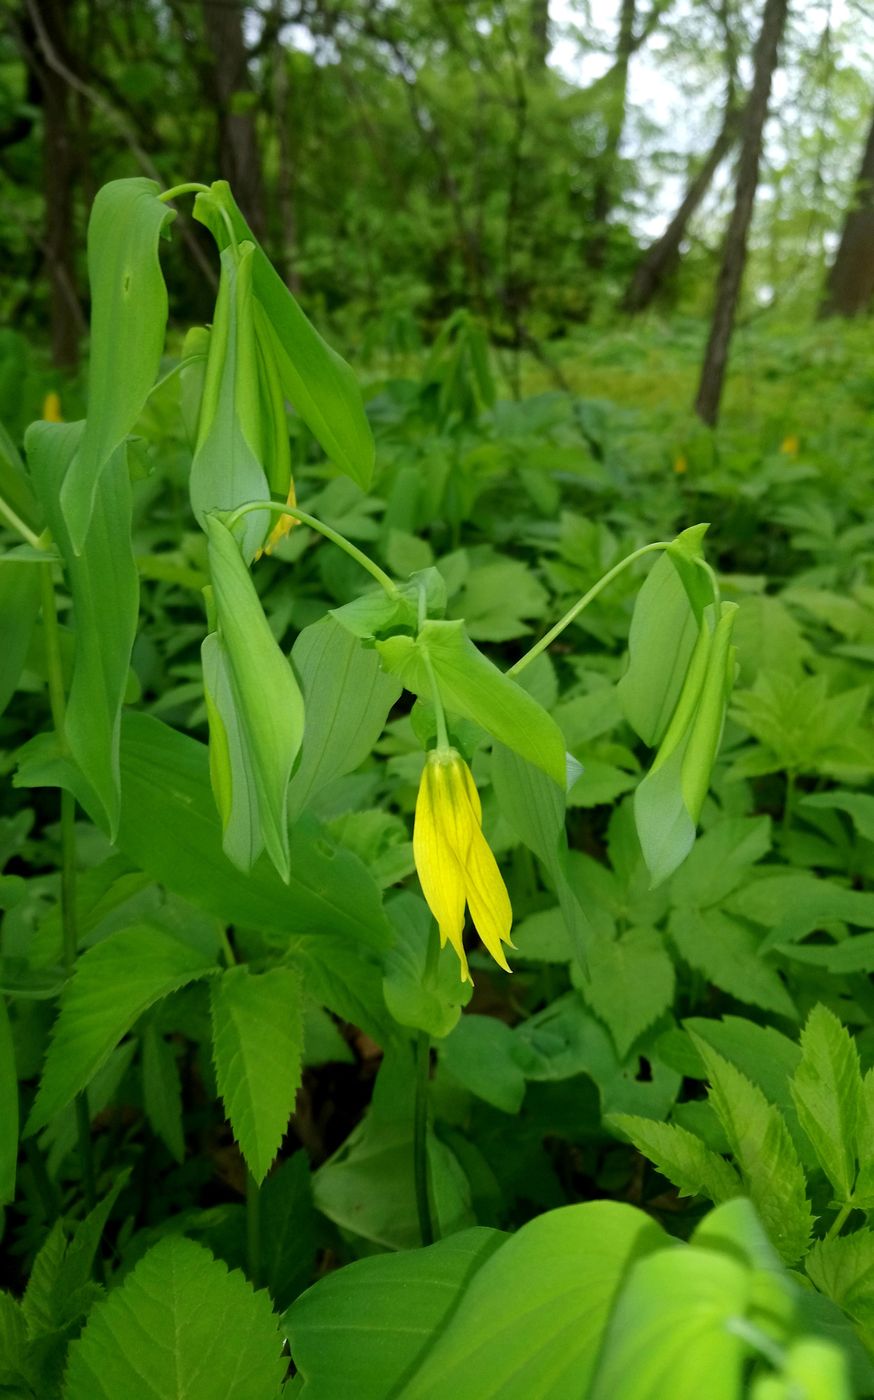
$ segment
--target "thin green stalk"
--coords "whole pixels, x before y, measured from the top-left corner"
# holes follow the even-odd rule
[[[168,202],[186,193],[210,193],[210,187],[201,183],[193,182],[187,182],[175,186],[168,190],[163,192],[157,196],[159,202]]]
[[[43,548],[40,538],[32,531],[8,503],[0,496],[0,512],[12,527],[24,540],[38,550]]]
[[[61,916],[63,965],[68,979],[73,973],[78,945],[76,887],[77,866],[75,836],[75,798],[67,789],[61,789],[60,804],[61,828]],[[49,696],[53,723],[63,755],[69,754],[65,724],[65,691],[59,628],[53,578],[53,564],[41,564],[42,612]],[[87,1093],[83,1091],[74,1101],[84,1194],[88,1210],[94,1209],[96,1194]]]
[[[437,737],[438,747],[445,749],[449,747],[448,733],[443,704],[436,676],[430,656],[424,647],[421,654],[429,680],[436,719]],[[420,631],[427,620],[427,603],[425,586],[420,582],[418,592],[418,627]]]
[[[260,1188],[249,1169],[246,1168],[246,1217],[247,1239],[247,1259],[249,1280],[255,1288],[261,1287],[261,1233]]]
[[[826,1235],[826,1243],[835,1238],[840,1232],[853,1209],[852,1203],[845,1203],[840,1209]]]
[[[247,503],[237,508],[227,517],[226,526],[230,531],[242,517],[254,511],[269,511],[279,514],[289,515],[312,528],[343,550],[371,575],[391,598],[396,598],[398,593],[396,584],[373,560],[330,526],[296,507],[271,501],[257,501]]]
[[[426,1030],[418,1030],[415,1049],[415,1087],[413,1129],[413,1160],[415,1195],[422,1246],[431,1245],[439,1235],[431,1205],[430,1182],[427,1142],[428,1108],[428,1090],[430,1075],[430,1033]],[[432,923],[429,932],[423,981],[427,981],[434,973],[439,950],[436,928]]]
[[[587,591],[543,637],[508,670],[507,674],[511,676],[517,675],[549,646],[561,633],[601,592],[604,588],[626,568],[643,556],[654,551],[666,549],[669,545],[670,541],[660,541],[649,544],[635,551],[613,567]]]

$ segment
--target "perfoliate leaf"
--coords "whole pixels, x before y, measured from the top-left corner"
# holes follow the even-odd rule
[[[255,977],[243,966],[236,966],[213,981],[211,999],[213,1046],[218,1086],[235,1137],[256,1182],[262,1182],[277,1153],[287,1128],[301,1079],[302,1027],[300,979],[293,969],[276,966]]]
[[[705,1065],[710,1085],[710,1101],[722,1124],[747,1191],[758,1211],[771,1239],[786,1263],[794,1263],[807,1251],[813,1219],[806,1193],[806,1178],[784,1120],[778,1109],[768,1102],[761,1091],[699,1036],[689,1032]]]
[[[607,1121],[621,1130],[641,1153],[649,1159],[661,1173],[677,1187],[680,1196],[703,1196],[717,1204],[742,1194],[743,1188],[738,1174],[728,1162],[710,1149],[696,1136],[680,1126],[631,1115],[612,1114]]]
[[[231,220],[238,243],[253,242],[253,290],[263,309],[271,334],[271,350],[276,362],[283,391],[333,463],[365,489],[369,485],[373,470],[374,447],[358,384],[349,366],[331,349],[313,327],[254,238],[225,181],[215,181],[209,195],[197,195],[193,214],[211,230],[220,250],[229,246],[230,238],[218,208],[223,208]]]
[[[656,747],[661,741],[676,707],[699,632],[699,627],[676,567],[668,557],[664,555],[657,560],[640,589],[636,600],[629,633],[629,667],[617,685],[617,694],[627,721],[648,746]]]
[[[811,1012],[800,1038],[802,1057],[790,1085],[800,1123],[811,1142],[821,1165],[833,1186],[839,1201],[846,1202],[850,1200],[855,1178],[855,1148],[862,1103],[862,1082],[858,1052],[851,1036],[834,1015],[824,1005],[817,1005]]]
[[[60,503],[75,553],[82,553],[94,505],[98,482],[110,459],[135,424],[158,374],[167,318],[167,295],[158,257],[159,239],[165,224],[176,216],[172,209],[158,199],[159,185],[148,179],[132,178],[113,181],[102,187],[94,200],[88,230],[88,258],[91,293],[91,321],[88,411],[85,429],[76,455],[60,487]]]
[[[555,721],[520,685],[503,673],[476,648],[465,632],[463,621],[427,621],[416,638],[400,635],[375,643],[387,670],[400,678],[406,687],[424,699],[431,699],[431,682],[424,657],[430,659],[446,709],[480,724],[489,734],[544,771],[564,791],[566,784],[565,746],[563,736]]]
[[[25,1130],[33,1134],[71,1101],[88,1083],[141,1014],[157,1000],[193,980],[215,971],[215,966],[202,953],[181,942],[156,925],[141,924],[110,935],[80,956],[73,978],[62,994],[60,1010],[47,1054],[40,1087]]]
[[[164,1239],[146,1254],[118,1288],[92,1311],[82,1336],[71,1345],[63,1400],[200,1400],[236,1400],[246,1394],[257,1400],[278,1400],[287,1363],[281,1358],[282,1340],[267,1292],[254,1292],[241,1273],[229,1271],[202,1246],[182,1237]]]
[[[671,1004],[674,988],[674,968],[662,934],[653,928],[636,927],[627,930],[615,939],[597,939],[589,954],[587,978],[584,985],[585,995],[598,1016],[608,1025],[621,1058],[625,1057],[636,1039]]]
[[[304,708],[297,682],[271,631],[247,567],[230,532],[215,517],[206,518],[217,628],[204,645],[204,679],[211,706],[212,775],[224,829],[224,847],[229,858],[243,870],[249,870],[264,846],[282,878],[287,881],[290,873],[286,800],[291,771],[303,736]]]
[[[59,499],[60,489],[83,436],[83,424],[34,423],[26,434],[26,447],[34,483],[55,542],[64,559],[75,619],[75,657],[66,713],[66,734],[72,754],[99,798],[113,839],[117,831],[119,815],[119,743],[120,721],[138,615],[139,582],[131,545],[131,489],[124,446],[120,447],[104,462],[90,509],[86,551],[77,555]]]

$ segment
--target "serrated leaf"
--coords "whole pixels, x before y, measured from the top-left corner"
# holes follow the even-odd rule
[[[852,1038],[834,1014],[822,1005],[817,1005],[811,1012],[800,1038],[802,1058],[789,1085],[799,1120],[841,1202],[850,1201],[855,1177],[855,1146],[862,1099],[862,1083],[858,1052]]]
[[[151,1127],[177,1161],[182,1163],[185,1153],[182,1114],[181,1083],[175,1053],[165,1038],[155,1026],[150,1024],[144,1030],[142,1040],[142,1073],[144,1108]]]
[[[620,1056],[623,1060],[636,1039],[671,1003],[674,991],[674,968],[661,934],[653,928],[638,927],[629,929],[616,939],[599,939],[590,951],[588,977],[585,987],[586,997],[599,1017],[608,1025]]]
[[[230,1272],[202,1246],[184,1238],[165,1239],[148,1252],[120,1287],[94,1309],[81,1336],[71,1345],[63,1400],[181,1400],[239,1400],[244,1394],[255,1400],[277,1400],[287,1363],[281,1358],[282,1340],[267,1292],[255,1293],[239,1271]]]
[[[867,1328],[874,1328],[874,1231],[863,1229],[848,1235],[815,1243],[805,1262],[806,1272],[818,1289],[837,1304],[855,1320]]]
[[[301,990],[299,976],[290,968],[275,967],[255,977],[242,965],[224,972],[212,985],[211,1005],[214,1055],[219,1090],[235,1136],[255,1180],[260,1183],[267,1174],[285,1135],[301,1079],[302,1031]]]
[[[705,1065],[710,1085],[710,1101],[723,1126],[746,1188],[784,1262],[795,1263],[808,1249],[813,1218],[806,1192],[806,1178],[784,1119],[777,1108],[767,1101],[763,1093],[698,1035],[690,1031],[692,1039]]]
[[[611,1114],[607,1121],[621,1130],[641,1153],[649,1159],[661,1173],[677,1187],[680,1196],[703,1196],[717,1204],[741,1195],[743,1190],[739,1176],[730,1163],[708,1148],[693,1134],[678,1126],[632,1115]]]
[[[2,1127],[0,1134],[0,1207],[14,1200],[19,1138],[19,1098],[14,1045],[4,996],[0,992],[0,1123]]]
[[[858,1159],[859,1168],[854,1190],[854,1201],[861,1207],[868,1209],[874,1208],[874,1069],[867,1072],[863,1079],[860,1100],[856,1139],[856,1155]]]
[[[156,925],[140,924],[113,934],[80,956],[73,978],[63,992],[38,1094],[26,1126],[27,1135],[35,1133],[72,1100],[89,1082],[140,1015],[163,996],[216,969],[200,952],[182,943]]]
[[[759,954],[760,939],[751,930],[718,909],[679,908],[672,912],[669,923],[669,933],[684,961],[691,967],[701,972],[716,986],[745,1003],[755,1005],[795,1021],[799,1017],[794,1004],[778,974]]]
[[[22,1307],[9,1293],[0,1292],[0,1387],[13,1386],[23,1380],[23,1372],[26,1362],[27,1340],[27,1330],[25,1317]]]

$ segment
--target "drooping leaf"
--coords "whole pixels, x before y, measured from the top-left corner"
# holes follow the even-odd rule
[[[167,295],[158,257],[159,240],[165,224],[175,217],[174,211],[158,199],[159,187],[154,181],[138,177],[113,181],[103,186],[95,197],[88,228],[88,258],[91,293],[91,326],[87,423],[78,451],[60,485],[60,503],[75,553],[82,551],[95,503],[98,483],[109,461],[133,427],[157,378],[167,319]]]
[[[240,1272],[230,1272],[202,1246],[182,1237],[164,1239],[146,1254],[118,1288],[92,1311],[82,1335],[71,1345],[63,1400],[198,1400],[235,1400],[245,1394],[256,1400],[278,1400],[286,1365],[281,1356],[282,1340],[267,1292],[254,1292]]]
[[[119,817],[119,743],[121,710],[127,685],[131,653],[137,625],[139,589],[137,571],[131,547],[131,489],[124,446],[118,447],[103,465],[90,508],[86,551],[78,556],[59,501],[61,485],[83,437],[83,424],[36,423],[27,431],[26,446],[33,479],[55,543],[63,556],[72,599],[75,624],[75,658],[66,712],[66,734],[72,754],[100,800],[112,838],[116,835]]]
[[[73,977],[62,995],[60,1010],[46,1058],[40,1087],[25,1130],[32,1135],[82,1091],[138,1017],[156,1001],[187,983],[215,971],[215,963],[155,925],[141,924],[113,934],[81,955]]]
[[[691,1031],[693,1041],[705,1065],[710,1086],[710,1101],[722,1124],[746,1188],[782,1258],[788,1263],[795,1263],[808,1249],[813,1218],[806,1192],[806,1178],[785,1122],[778,1109],[768,1102],[762,1092],[700,1037]]]
[[[811,1142],[821,1165],[841,1202],[850,1201],[855,1177],[855,1150],[858,1126],[862,1110],[862,1080],[857,1048],[851,1036],[832,1012],[820,1004],[813,1008],[800,1037],[802,1056],[790,1085],[800,1123]]]
[[[743,1187],[738,1175],[730,1163],[711,1150],[697,1137],[680,1126],[631,1115],[612,1114],[608,1121],[619,1128],[642,1154],[648,1158],[662,1174],[676,1186],[680,1196],[703,1196],[717,1204],[742,1194]]]
[[[211,1006],[214,1056],[219,1091],[236,1138],[256,1183],[263,1181],[283,1140],[301,1080],[302,1027],[300,978],[291,968],[274,967],[255,977],[243,965],[229,969],[211,983]]]

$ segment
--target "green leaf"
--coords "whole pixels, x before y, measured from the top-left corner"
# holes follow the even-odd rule
[[[195,201],[194,215],[209,228],[221,250],[231,241],[219,209],[228,213],[238,243],[248,240],[254,244],[253,273],[254,292],[264,310],[271,332],[270,352],[274,355],[284,392],[333,463],[365,489],[370,484],[374,461],[374,444],[357,382],[349,366],[331,349],[313,327],[254,238],[225,181],[215,181],[209,195],[199,195]]]
[[[211,746],[219,751],[213,763],[213,773],[222,772],[216,795],[223,817],[225,852],[243,870],[249,870],[264,846],[282,878],[287,882],[290,874],[286,801],[291,772],[303,736],[304,708],[297,682],[270,629],[248,569],[230,532],[216,518],[207,518],[210,568],[218,629],[212,646],[204,645],[204,675],[206,688],[224,729],[217,734],[212,714]]]
[[[240,249],[236,258],[229,248],[221,253],[221,271],[201,400],[196,444],[189,479],[191,506],[200,526],[206,530],[209,512],[233,509],[249,501],[269,501],[271,489],[263,464],[262,433],[262,400],[260,395],[252,289],[253,247],[249,244]],[[268,511],[250,513],[241,519],[233,531],[248,564],[266,539],[272,522]]]
[[[185,1155],[182,1109],[181,1085],[176,1056],[172,1047],[154,1025],[150,1024],[144,1028],[142,1040],[142,1073],[144,1108],[153,1131],[160,1137],[175,1160],[181,1163]]]
[[[236,1139],[257,1184],[264,1180],[286,1132],[301,1079],[302,1025],[300,979],[292,969],[277,966],[255,977],[243,965],[227,970],[212,982],[211,1003],[214,1055],[218,1088]]]
[[[268,1177],[260,1188],[258,1206],[261,1240],[260,1266],[262,1279],[277,1307],[286,1308],[313,1277],[317,1245],[315,1216],[310,1185],[310,1168],[307,1153],[301,1150],[285,1160]]]
[[[479,1227],[457,1233],[426,1249],[382,1255],[357,1261],[323,1278],[296,1301],[284,1318],[294,1363],[305,1379],[307,1400],[335,1400],[340,1395],[362,1400],[384,1400],[416,1375],[422,1355],[451,1319],[475,1273],[499,1250],[507,1236],[498,1231]]]
[[[84,1089],[140,1015],[157,1000],[193,980],[215,971],[214,964],[155,925],[140,924],[111,935],[80,956],[73,978],[62,994],[58,1019],[53,1030],[39,1091],[26,1126],[27,1135],[35,1133]]]
[[[67,579],[72,594],[75,623],[75,659],[66,712],[66,735],[72,754],[100,800],[113,839],[116,835],[119,817],[119,741],[121,709],[127,687],[130,658],[137,625],[139,589],[137,572],[131,546],[131,489],[124,446],[117,449],[103,465],[89,510],[87,551],[78,556],[59,503],[59,494],[78,446],[83,441],[82,424],[35,423],[27,432],[26,443],[31,473],[55,542],[64,557]]]
[[[255,1293],[239,1271],[230,1272],[203,1247],[185,1238],[165,1239],[150,1250],[106,1301],[95,1307],[80,1338],[71,1345],[63,1400],[191,1400],[236,1400],[244,1394],[255,1400],[278,1400],[287,1363],[281,1358],[282,1340],[267,1292]]]
[[[785,1352],[779,1374],[774,1376],[761,1376],[754,1381],[750,1400],[795,1400],[798,1396],[806,1400],[852,1400],[859,1393],[852,1383],[846,1352],[837,1344],[817,1338],[803,1337],[792,1342]]]
[[[854,1199],[857,1205],[866,1209],[874,1208],[874,1068],[865,1074],[862,1083],[856,1137],[856,1155],[858,1159],[859,1169],[854,1191]]]
[[[798,1065],[801,1053],[798,1044],[772,1026],[763,1026],[739,1016],[726,1016],[719,1020],[695,1017],[682,1021],[684,1028],[702,1038],[762,1090],[767,1100],[778,1108],[786,1121],[797,1150],[805,1163],[814,1164],[809,1142],[799,1126],[790,1090],[790,1080]],[[703,1079],[707,1073],[700,1059],[696,1067],[690,1067],[685,1072]]]
[[[761,946],[763,952],[797,940],[833,920],[842,921],[863,927],[874,928],[874,892],[851,890],[808,872],[783,870],[746,883],[732,894],[727,906],[729,910],[762,925],[769,930]]]
[[[469,1091],[507,1114],[518,1114],[525,1092],[525,1079],[516,1057],[517,1043],[510,1028],[493,1016],[465,1015],[440,1047],[440,1063]]]
[[[689,1033],[705,1065],[710,1083],[710,1101],[722,1124],[748,1193],[759,1213],[771,1239],[785,1262],[793,1264],[807,1251],[813,1219],[806,1193],[806,1179],[783,1117],[758,1088],[694,1032]]]
[[[661,742],[676,707],[690,660],[698,637],[699,627],[677,569],[668,555],[661,555],[650,572],[637,595],[629,633],[629,667],[617,686],[617,694],[627,721],[649,747],[655,747]]]
[[[14,552],[0,559],[0,715],[5,710],[21,676],[40,606],[40,566],[17,561]]]
[[[798,1014],[790,995],[775,969],[760,956],[760,938],[749,928],[718,909],[679,908],[672,912],[668,926],[671,938],[684,961],[705,976],[712,984],[743,1002],[757,1006],[796,1021]]]
[[[394,944],[386,957],[383,987],[387,1008],[399,1025],[426,1030],[434,1037],[442,1038],[448,1035],[458,1023],[462,1006],[466,1005],[472,993],[471,983],[460,980],[457,956],[448,944],[439,951],[435,967],[428,969],[428,943],[432,935],[432,917],[423,899],[404,891],[389,903],[388,914],[396,935]]]
[[[840,1202],[850,1201],[855,1177],[855,1143],[862,1105],[862,1082],[858,1052],[851,1036],[832,1012],[818,1004],[811,1012],[800,1038],[802,1057],[790,1085],[799,1120],[813,1146],[820,1164],[831,1182]]]
[[[18,1084],[14,1046],[5,997],[0,993],[0,1122],[3,1126],[0,1136],[0,1207],[14,1200],[19,1136],[19,1107]]]
[[[636,1263],[612,1313],[592,1389],[587,1393],[591,1400],[662,1400],[669,1391],[672,1400],[700,1400],[703,1377],[708,1400],[738,1400],[747,1345],[732,1323],[743,1319],[750,1302],[752,1279],[750,1269],[725,1254],[699,1248],[682,1247],[657,1252]]]
[[[324,786],[356,768],[369,756],[385,724],[388,713],[401,692],[400,684],[382,671],[376,650],[367,649],[330,615],[299,632],[290,656],[303,693],[306,721],[300,758],[288,791],[291,815],[298,815]]]
[[[815,1243],[804,1263],[806,1272],[817,1288],[836,1303],[857,1322],[870,1332],[874,1332],[874,1233],[869,1229],[860,1229],[851,1234]]]
[[[108,463],[134,425],[158,374],[167,318],[167,295],[158,257],[159,239],[165,224],[175,217],[174,211],[158,200],[159,186],[146,178],[114,180],[100,188],[93,205],[88,227],[88,261],[91,292],[91,320],[88,411],[85,430],[79,449],[61,486],[61,506],[75,553],[81,553],[89,528],[99,480]]]
[[[801,800],[800,806],[804,808],[824,809],[836,809],[846,812],[850,817],[859,835],[870,841],[874,841],[874,795],[839,790],[837,791],[805,795]]]
[[[610,1202],[596,1202],[553,1210],[526,1224],[478,1269],[447,1325],[405,1387],[405,1400],[423,1400],[452,1394],[460,1400],[566,1400],[570,1396],[588,1395],[600,1345],[614,1300],[631,1265],[666,1242],[660,1227],[631,1206]]]
[[[24,1312],[20,1305],[9,1293],[0,1292],[0,1387],[13,1387],[24,1381],[27,1351],[27,1328]]]
[[[621,1058],[625,1058],[638,1036],[660,1016],[672,1002],[674,990],[674,967],[665,947],[663,935],[653,928],[635,927],[625,931],[616,939],[600,939],[591,950],[585,992],[587,999],[596,1013],[608,1026]]]
[[[726,818],[719,821],[698,838],[692,851],[672,880],[670,891],[671,902],[678,906],[690,906],[703,909],[719,903],[745,879],[751,866],[767,854],[771,846],[771,821],[767,816]]]
[[[632,1115],[612,1114],[607,1120],[610,1125],[618,1127],[632,1142],[636,1148],[654,1164],[658,1171],[676,1186],[680,1196],[703,1196],[717,1204],[742,1194],[743,1188],[739,1177],[730,1163],[708,1148],[693,1134],[678,1126]]]
[[[564,791],[566,783],[565,743],[561,732],[552,717],[515,681],[503,673],[478,650],[467,635],[462,621],[428,621],[424,624],[416,638],[400,635],[375,643],[387,670],[401,679],[406,687],[425,700],[431,700],[432,688],[426,659],[431,662],[446,709],[480,724],[490,735],[542,770]]]

